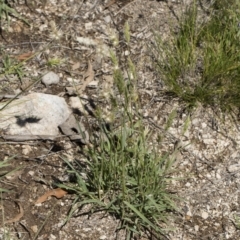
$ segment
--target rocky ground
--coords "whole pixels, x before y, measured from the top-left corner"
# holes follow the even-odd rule
[[[102,109],[101,100],[112,85],[112,64],[109,58],[109,48],[115,49],[122,65],[130,55],[138,72],[138,84],[142,105],[142,111],[146,124],[154,131],[152,142],[163,132],[163,127],[170,113],[176,109],[176,115],[164,141],[159,148],[159,152],[172,151],[177,148],[181,151],[176,156],[176,176],[183,180],[173,182],[171,188],[183,200],[178,203],[180,212],[175,214],[168,227],[174,229],[165,237],[170,240],[229,239],[240,239],[240,233],[237,218],[240,214],[239,206],[240,166],[238,162],[240,151],[239,122],[227,116],[223,119],[219,111],[200,107],[190,116],[186,114],[182,105],[176,100],[172,100],[163,94],[162,83],[152,65],[150,46],[154,41],[153,30],[164,38],[168,36],[170,25],[176,23],[185,6],[191,1],[182,1],[132,0],[113,1],[93,0],[84,1],[68,0],[23,1],[19,0],[13,3],[14,8],[28,20],[30,27],[17,18],[10,17],[9,25],[3,22],[1,34],[1,70],[6,69],[4,65],[7,55],[14,61],[23,61],[29,56],[33,57],[23,64],[23,73],[20,80],[14,73],[1,75],[0,83],[1,92],[8,94],[25,89],[24,95],[36,92],[64,96],[68,103],[72,93],[68,91],[73,81],[80,84],[90,63],[93,67],[94,77],[90,85],[82,89],[81,97],[86,100],[86,107],[92,101]],[[6,159],[14,156],[10,170],[16,168],[20,169],[1,181],[1,187],[13,190],[1,197],[0,239],[4,239],[3,232],[7,232],[11,239],[102,239],[125,239],[124,231],[117,232],[118,220],[103,213],[82,215],[78,213],[63,226],[64,221],[74,199],[75,195],[67,195],[60,199],[53,198],[39,205],[35,205],[35,201],[49,189],[53,183],[66,178],[66,166],[62,158],[81,160],[81,145],[63,137],[55,141],[43,140],[18,142],[2,140],[0,144],[0,159]],[[49,71],[55,72],[60,78],[60,82],[56,85],[47,86],[36,80]],[[131,42],[128,48],[123,40],[123,29],[126,21],[130,22]],[[93,130],[91,126],[91,116],[86,114],[80,118],[91,136]],[[188,130],[182,134],[185,121],[189,121]],[[20,218],[14,223],[2,224],[16,217]],[[115,46],[115,39],[119,37],[119,44]],[[140,239],[150,239],[145,236]]]

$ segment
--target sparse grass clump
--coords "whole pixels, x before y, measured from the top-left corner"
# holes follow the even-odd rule
[[[3,20],[7,20],[8,25],[9,24],[10,18],[8,17],[13,16],[14,16],[14,17],[19,19],[28,25],[29,25],[28,21],[20,14],[13,8],[11,7],[10,2],[12,1],[4,0],[0,0],[0,22],[2,25]]]
[[[63,61],[61,59],[57,58],[50,58],[49,60],[48,58],[47,65],[48,67],[52,68],[60,66]]]
[[[219,107],[224,111],[230,111],[240,107],[240,83],[239,79],[240,75],[240,30],[239,21],[240,3],[233,1],[219,0],[213,3],[209,10],[208,21],[206,16],[203,16],[204,13],[199,11],[199,7],[195,0],[185,11],[178,27],[177,33],[173,33],[168,40],[164,41],[159,37],[156,38],[157,46],[154,50],[157,64],[157,69],[161,78],[165,83],[168,92],[184,101],[189,107],[193,107],[200,103],[206,106]]]
[[[11,159],[5,159],[7,160],[0,161],[0,180],[6,176],[11,173],[11,172],[4,170],[8,167],[11,166],[9,162]],[[4,192],[6,192],[9,190],[0,187],[0,194]]]
[[[13,75],[17,75],[20,80],[21,80],[24,74],[24,71],[22,63],[18,63],[17,60],[14,59],[9,57],[10,56],[5,56],[3,60],[2,61],[2,68],[0,68],[0,75],[3,75],[7,77],[13,74]]]
[[[69,217],[73,216],[77,209],[81,209],[87,204],[91,204],[91,211],[105,211],[117,217],[120,221],[119,229],[126,229],[126,239],[130,239],[136,235],[140,235],[144,232],[149,232],[158,237],[167,231],[166,223],[168,222],[169,212],[173,211],[177,208],[174,203],[175,194],[170,193],[169,186],[173,169],[174,160],[167,155],[161,156],[156,146],[150,144],[151,131],[146,127],[138,113],[139,106],[137,88],[137,76],[134,65],[130,59],[127,60],[128,64],[127,70],[128,74],[128,79],[124,77],[117,58],[113,51],[111,51],[111,57],[114,67],[113,74],[116,93],[109,96],[112,116],[112,122],[106,122],[102,116],[101,110],[98,110],[98,119],[100,131],[100,138],[92,141],[92,144],[87,147],[84,152],[86,157],[85,164],[78,164],[77,166],[64,159],[70,169],[69,172],[75,176],[76,181],[76,185],[60,185],[60,187],[73,191],[77,193],[77,197],[70,212]],[[126,24],[125,31],[126,45],[130,40],[129,27]]]

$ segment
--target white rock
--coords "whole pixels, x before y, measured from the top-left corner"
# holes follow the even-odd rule
[[[91,228],[84,228],[82,229],[84,232],[88,232],[92,230]]]
[[[192,212],[190,211],[191,210],[187,211],[186,215],[188,216],[192,216]]]
[[[68,77],[66,78],[68,82],[73,83],[78,83],[79,81],[75,79],[72,78],[72,77]]]
[[[208,213],[206,212],[202,212],[201,216],[202,216],[203,219],[207,219],[208,217]]]
[[[207,172],[206,177],[210,179],[212,178],[212,175],[209,173],[208,174]]]
[[[195,225],[194,228],[196,232],[199,231],[199,226],[197,225]]]
[[[231,174],[232,173],[236,172],[240,170],[240,164],[232,164],[234,165],[230,165],[228,168],[228,170]]]
[[[207,138],[203,139],[203,142],[206,144],[214,144],[215,143],[215,139],[211,138]]]
[[[47,24],[43,24],[39,26],[39,30],[42,31],[48,27],[48,25]]]
[[[199,120],[200,119],[196,118],[192,120],[192,124],[195,125],[195,126],[199,124]]]
[[[4,130],[4,135],[33,136],[50,135],[54,136],[59,134],[58,126],[65,122],[68,118],[71,112],[64,98],[52,95],[40,93],[33,93],[13,101],[5,108],[0,112],[0,129]],[[5,104],[1,103],[0,110]]]
[[[51,234],[50,235],[50,240],[55,240],[57,237],[55,235]]]
[[[235,152],[231,153],[230,158],[232,159],[237,158],[239,154],[238,151],[233,151]]]
[[[35,233],[39,232],[38,231],[38,226],[36,225],[32,225],[34,226],[31,226],[32,231]]]
[[[218,173],[216,173],[216,177],[217,179],[221,179],[221,175]]]
[[[81,44],[88,46],[93,46],[97,45],[97,42],[95,40],[85,37],[76,37],[76,40]]]
[[[22,91],[20,89],[16,89],[15,91],[14,89],[14,92],[16,95],[21,93]]]
[[[58,84],[60,79],[58,75],[55,73],[51,71],[49,72],[42,77],[42,83],[43,83],[47,86],[51,85],[52,84]]]
[[[107,237],[104,235],[102,235],[102,237],[101,235],[99,239],[101,240],[105,240]]]
[[[85,29],[87,30],[91,30],[92,28],[92,22],[87,22],[89,23],[85,23]]]
[[[185,133],[184,131],[184,135],[186,138],[190,138],[190,131],[188,129]]]
[[[32,176],[36,173],[34,171],[30,171],[27,173],[31,176]]]
[[[186,187],[190,187],[191,185],[188,181],[185,185]]]
[[[95,88],[97,87],[99,82],[97,81],[91,81],[88,85],[88,87]]]
[[[111,17],[108,15],[103,18],[106,23],[110,23],[111,21]]]
[[[22,154],[24,155],[28,155],[32,150],[31,146],[29,145],[23,145],[22,148]]]
[[[131,53],[127,50],[124,52],[125,56],[127,56]]]
[[[70,97],[69,101],[69,105],[70,105],[72,109],[76,109],[80,111],[82,113],[87,114],[87,112],[84,108],[83,103],[79,97]]]

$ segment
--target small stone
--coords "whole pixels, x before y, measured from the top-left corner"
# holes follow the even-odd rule
[[[107,23],[110,23],[111,21],[111,17],[108,15],[104,17],[104,21]]]
[[[90,23],[85,23],[85,29],[87,30],[91,30],[92,28],[92,22],[88,22]]]
[[[84,232],[88,232],[92,230],[91,228],[84,228],[82,229]]]
[[[52,234],[51,234],[49,239],[52,240],[56,239],[57,237]]]
[[[31,176],[32,176],[36,173],[34,171],[30,171],[27,173]]]
[[[70,105],[72,109],[77,110],[84,114],[87,114],[87,111],[85,109],[81,99],[78,97],[70,97],[69,101],[69,105]]]
[[[197,225],[195,225],[194,228],[196,232],[199,231],[199,226]]]
[[[208,217],[208,213],[206,212],[202,212],[201,216],[202,216],[203,219],[207,219]]]
[[[190,187],[191,185],[188,181],[185,185],[186,187]]]
[[[39,26],[39,28],[40,32],[41,32],[48,27],[47,24],[43,24]]]
[[[203,139],[204,144],[208,145],[211,144],[215,144],[215,139],[211,138],[207,138]]]
[[[216,177],[217,179],[221,179],[221,175],[218,173],[216,173]]]
[[[38,229],[37,225],[33,225],[35,226],[31,226],[32,231],[35,233],[39,232],[38,231]]]
[[[145,111],[143,114],[144,117],[147,117],[149,115],[148,111]]]
[[[107,237],[104,235],[102,235],[102,237],[101,235],[99,239],[102,240],[106,239]]]
[[[188,129],[184,134],[185,137],[189,139],[190,137],[190,131]]]
[[[51,71],[49,72],[42,77],[42,83],[43,83],[47,86],[51,85],[52,84],[58,84],[60,79],[58,75],[55,73]]]
[[[196,118],[192,120],[192,124],[196,126],[197,125],[199,124],[199,119]]]
[[[70,83],[74,83],[74,84],[78,83],[78,80],[74,79],[71,77],[67,77],[67,81]]]
[[[91,81],[88,85],[88,87],[92,88],[96,88],[98,84],[98,81]]]
[[[22,147],[22,154],[26,156],[26,155],[30,155],[29,154],[32,150],[30,145],[25,145],[23,146]]]
[[[189,211],[191,210],[187,211],[186,215],[191,217],[192,215],[191,211]]]
[[[212,178],[212,175],[209,173],[207,173],[206,176],[209,180],[210,179]]]
[[[240,164],[235,164],[231,165],[227,168],[230,173],[232,173],[236,172],[240,170]]]

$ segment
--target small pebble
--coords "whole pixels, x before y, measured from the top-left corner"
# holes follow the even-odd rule
[[[228,168],[228,170],[231,174],[232,173],[236,172],[240,170],[240,164],[232,164],[234,165],[230,165]]]
[[[52,234],[51,234],[49,239],[52,240],[56,239],[57,237]]]
[[[192,215],[191,211],[187,211],[186,215],[191,217]]]
[[[90,23],[85,23],[85,29],[87,30],[91,30],[92,28],[92,22],[88,22]]]
[[[206,212],[202,212],[202,217],[203,219],[207,219],[208,217],[208,213]]]
[[[196,126],[197,125],[199,124],[199,119],[196,118],[192,120],[192,124]]]
[[[124,52],[125,56],[127,56],[131,53],[127,50]]]
[[[88,232],[92,230],[91,228],[84,228],[82,229],[84,232]]]
[[[91,81],[88,85],[88,87],[95,88],[97,87],[98,83],[98,81]]]
[[[30,171],[27,173],[31,176],[32,176],[36,173],[34,171]]]
[[[106,23],[110,23],[111,22],[111,18],[108,14],[105,18],[104,16],[104,20]]]
[[[102,237],[101,235],[99,239],[101,240],[105,240],[107,237],[104,235],[102,235]]]
[[[199,226],[197,225],[194,226],[195,231],[199,231]]]
[[[38,231],[38,226],[36,225],[32,226],[31,227],[32,231],[35,233],[39,232]]]
[[[216,178],[219,179],[221,179],[221,175],[220,174],[216,174]]]
[[[191,185],[188,181],[185,185],[186,187],[190,187]]]
[[[26,156],[27,155],[32,151],[31,146],[27,145],[23,145],[25,146],[22,146],[22,154]]]
[[[49,72],[42,77],[42,83],[43,83],[47,86],[51,85],[52,84],[58,84],[60,79],[58,75],[55,73],[51,71]]]
[[[70,97],[69,101],[69,105],[70,105],[72,109],[75,109],[79,111],[84,114],[87,114],[87,111],[86,111],[81,99],[78,97]]]

